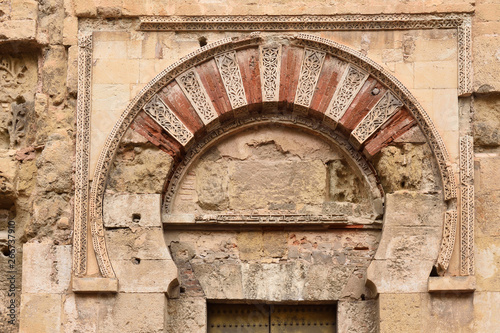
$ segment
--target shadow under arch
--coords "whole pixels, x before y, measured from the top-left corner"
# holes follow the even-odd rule
[[[240,38],[227,38],[208,45],[184,57],[161,72],[132,100],[111,131],[97,162],[90,194],[89,208],[92,242],[101,275],[107,278],[116,277],[106,250],[103,221],[103,199],[108,174],[121,138],[139,114],[144,112],[167,86],[177,84],[179,77],[195,67],[212,62],[213,74],[223,76],[215,88],[226,101],[225,110],[206,94],[204,99],[213,105],[204,111],[211,108],[214,116],[203,119],[201,108],[194,99],[207,93],[206,84],[198,77],[194,80],[206,88],[197,97],[183,90],[192,108],[178,109],[164,101],[156,113],[156,126],[163,127],[166,137],[166,149],[178,159],[203,136],[207,126],[217,126],[217,118],[231,117],[238,119],[237,110],[245,110],[252,113],[251,105],[264,103],[262,89],[267,82],[264,78],[255,92],[261,91],[261,100],[256,102],[248,92],[245,100],[240,100],[241,106],[229,95],[239,93],[230,90],[234,88],[246,90],[257,81],[248,68],[263,59],[236,63],[240,71],[240,81],[226,84],[222,66],[214,67],[217,63],[213,58],[225,54],[234,54],[250,49],[260,55],[265,45],[279,46],[279,52],[289,52],[285,55],[280,53],[276,75],[282,79],[275,88],[274,96],[268,96],[283,109],[295,114],[314,117],[323,114],[323,122],[343,135],[352,144],[353,148],[362,150],[365,156],[377,151],[410,128],[404,125],[408,115],[424,134],[438,164],[443,186],[443,199],[450,204],[451,211],[456,197],[456,185],[447,151],[441,138],[429,117],[409,91],[394,77],[380,66],[358,52],[332,41],[304,33],[292,38],[264,38],[255,32],[248,36]],[[369,80],[373,81],[371,87],[384,90],[381,95],[370,107],[366,106],[363,115],[351,120],[351,128],[341,119],[329,116],[328,109],[334,101],[340,101],[342,111],[346,113],[358,97],[363,100],[362,87],[357,88],[355,96],[343,95],[340,86],[349,84],[349,74],[346,67],[362,73],[364,85]],[[344,71],[337,83],[337,95],[331,90],[327,100],[320,100],[318,108],[313,108],[315,89],[321,85],[329,86],[330,79],[324,70],[327,66],[315,66],[314,61],[319,61],[323,64],[325,58],[337,59],[346,65],[342,67]],[[436,265],[446,270],[454,243],[454,236],[445,232]],[[285,72],[289,69],[280,63],[292,58],[298,65],[290,69],[290,76]],[[167,114],[170,118],[167,125],[173,125],[168,131],[165,127],[165,119],[159,119]],[[365,148],[371,143],[375,144],[370,153]],[[308,64],[309,51],[317,60],[311,58],[312,64]],[[445,219],[445,230],[450,230],[449,222]],[[84,235],[74,235],[85,239],[87,230],[83,230]],[[85,274],[85,269],[74,274],[81,276]],[[301,88],[304,99],[297,98]],[[198,120],[190,123],[189,119],[194,119],[198,115]],[[377,95],[373,89],[368,92]],[[401,116],[403,108],[406,114]],[[289,76],[291,81],[285,82]]]

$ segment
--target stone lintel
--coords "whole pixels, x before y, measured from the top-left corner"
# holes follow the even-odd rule
[[[429,277],[428,284],[428,290],[430,293],[437,292],[466,292],[474,292],[476,289],[476,281],[475,276],[443,276],[441,277]]]
[[[74,293],[92,293],[96,292],[103,293],[114,293],[118,292],[118,279],[114,278],[87,277],[80,278],[74,277],[72,281],[72,289]]]

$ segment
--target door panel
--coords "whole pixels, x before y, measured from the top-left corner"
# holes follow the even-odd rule
[[[262,304],[252,304],[248,305],[236,304],[209,304],[208,311],[208,333],[269,333],[269,306]]]
[[[278,306],[271,306],[271,318],[270,333],[336,333],[336,310],[335,306],[329,305],[306,305],[292,306],[280,305]]]
[[[277,305],[255,304],[244,305],[242,304],[208,304],[208,333],[336,333],[336,305]]]

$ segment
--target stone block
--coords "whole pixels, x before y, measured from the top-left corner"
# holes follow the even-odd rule
[[[68,62],[67,77],[67,81],[66,79],[68,92],[71,96],[76,96],[78,87],[78,55],[79,47],[76,45],[71,45],[68,50]]]
[[[93,49],[93,59],[128,59],[128,42],[126,39],[114,40],[110,40],[103,38],[98,38],[103,36],[97,35],[95,39],[96,39]]]
[[[500,326],[500,316],[498,315],[500,312],[500,292],[475,292],[473,302],[474,307],[473,312],[475,321],[474,322],[474,332],[480,333],[485,332],[496,332]]]
[[[474,322],[474,308],[473,303],[474,297],[472,293],[461,294],[453,293],[434,293],[432,294],[421,294],[422,306],[422,325],[421,332],[447,332],[468,333],[473,332]]]
[[[66,90],[67,64],[67,55],[65,47],[62,45],[52,45],[46,53],[42,69],[43,81],[42,89],[44,93],[46,93],[60,104],[65,96]]]
[[[173,260],[148,260],[137,258],[129,260],[113,260],[112,264],[119,282],[119,292],[126,293],[139,293],[143,292],[154,293],[167,293],[171,284],[175,284],[178,276],[177,268]]]
[[[411,294],[379,294],[380,332],[422,332],[423,321],[421,307],[421,296],[418,292]]]
[[[94,84],[93,86],[92,107],[98,119],[102,118],[102,115],[99,115],[99,113],[112,111],[115,112],[119,111],[122,112],[126,107],[130,100],[130,90],[128,84]]]
[[[326,167],[320,160],[306,162],[256,161],[236,162],[233,167],[234,172],[231,173],[231,180],[229,184],[229,193],[230,209],[291,209],[299,208],[306,204],[319,204],[324,201],[326,189]]]
[[[207,210],[222,210],[227,209],[229,205],[228,186],[229,180],[227,164],[219,163],[208,161],[203,161],[198,166],[196,170],[196,191],[198,198],[198,203],[201,208]]]
[[[495,147],[500,145],[500,97],[496,94],[489,94],[483,95],[479,94],[474,99],[474,120],[472,124],[474,140],[474,144],[477,145],[487,147]]]
[[[475,242],[475,258],[477,289],[479,291],[500,291],[500,237],[496,236],[492,237],[476,237]]]
[[[428,260],[435,260],[438,256],[442,235],[442,227],[418,227],[396,226],[386,225],[383,231],[381,240],[375,256],[376,259],[405,259]]]
[[[476,237],[491,236],[500,236],[500,229],[499,225],[500,221],[500,211],[497,209],[492,209],[492,207],[500,207],[500,191],[492,191],[488,192],[482,190],[480,196],[476,191],[475,204],[475,233]]]
[[[341,300],[337,303],[338,311],[338,333],[371,333],[378,332],[378,301],[374,300],[360,301]]]
[[[428,283],[428,288],[429,292],[437,293],[442,292],[449,292],[453,293],[458,292],[473,292],[476,288],[476,280],[474,276],[444,276],[434,277],[430,276]]]
[[[110,293],[116,293],[118,290],[118,280],[115,278],[109,278],[87,277],[81,278],[73,277],[72,282],[72,289],[74,293]]]
[[[195,275],[197,277],[200,284],[207,299],[234,299],[239,300],[244,299],[244,296],[242,282],[241,265],[239,263],[228,261],[220,261],[209,264],[197,263],[193,261],[191,264]]]
[[[490,154],[479,154],[475,157],[477,157],[479,161],[479,177],[475,180],[476,190],[477,197],[481,197],[481,195],[487,193],[491,191],[500,191],[500,174],[498,171],[498,166],[500,162],[500,155],[495,153]]]
[[[484,22],[474,24],[473,35],[474,46],[472,50],[473,56],[473,68],[474,72],[473,91],[480,93],[498,92],[500,89],[500,60],[499,62],[500,55],[497,41],[497,36],[500,32],[500,22]]]
[[[139,78],[139,60],[133,59],[132,60],[126,59],[98,59],[93,64],[93,83],[98,84],[113,84],[118,82],[124,84],[130,84],[138,82]],[[125,68],[128,70],[123,70]]]
[[[206,299],[203,297],[196,297],[182,298],[176,299],[169,299],[167,309],[167,317],[165,330],[166,332],[187,333],[205,333],[207,329],[206,325],[207,319],[206,315],[207,311],[206,306]]]
[[[89,0],[87,1],[75,1],[74,3],[74,7],[75,13],[77,17],[95,17],[97,13],[97,12],[95,4],[95,0]]]
[[[445,61],[421,62],[415,62],[415,67],[414,87],[418,89],[433,88],[433,89],[440,88],[446,88],[453,89],[458,87],[458,75],[457,60]]]
[[[36,20],[38,16],[38,2],[33,0],[11,0],[11,9],[12,7],[11,16],[11,20],[24,20],[22,19]]]
[[[164,332],[165,308],[167,300],[163,293],[147,293],[143,294],[133,293],[120,293],[115,296],[105,301],[102,305],[98,306],[99,315],[98,326],[98,332],[137,332],[160,333]]]
[[[404,191],[399,191],[395,193],[386,195],[386,199],[384,219],[384,225],[394,227],[398,226],[419,227],[441,228],[444,220],[444,213],[446,209],[445,203],[443,202],[441,194],[424,194],[416,192]]]
[[[262,255],[263,237],[262,232],[258,231],[253,232],[242,232],[238,234],[237,239],[237,244],[239,255],[240,260],[245,261],[251,261],[260,260]]]
[[[107,194],[104,199],[103,218],[105,227],[161,227],[161,223],[160,202],[161,199],[159,194]]]
[[[135,258],[146,259],[171,259],[171,257],[163,237],[163,230],[160,228],[138,228],[126,229],[111,229],[106,231],[107,242],[108,246],[108,251],[110,259],[131,259]]]
[[[287,245],[287,234],[281,231],[277,232],[272,232],[264,232],[262,240],[263,242],[263,257],[270,258],[268,257],[275,258],[281,258],[285,256]]]
[[[26,333],[52,332],[56,333],[61,332],[62,324],[62,295],[58,294],[29,294],[23,293],[21,297],[20,318],[19,333]]]
[[[78,39],[78,18],[74,16],[68,16],[64,19],[63,26],[63,44],[66,45],[77,45]]]
[[[22,278],[23,294],[34,293],[48,293],[53,294],[60,293],[64,293],[68,290],[70,285],[72,260],[71,257],[71,245],[66,245],[54,246],[50,244],[36,243],[26,243],[23,247],[23,273]]]
[[[373,260],[369,266],[367,272],[367,279],[374,283],[379,293],[403,293],[428,292],[428,279],[433,266],[436,260],[424,260],[401,258],[397,259]]]
[[[2,31],[2,39],[6,39],[12,41],[26,41],[35,40],[36,36],[37,26],[36,20],[28,19],[21,20],[9,20],[0,22],[0,31]]]

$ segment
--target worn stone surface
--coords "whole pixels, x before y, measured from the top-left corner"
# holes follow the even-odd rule
[[[206,332],[206,302],[205,298],[197,297],[186,298],[182,297],[179,299],[172,299],[168,301],[167,314],[167,318],[165,330],[168,332],[191,333],[201,333]]]
[[[28,243],[23,246],[23,279],[22,283],[23,289],[23,294],[38,294],[42,293],[49,294],[60,294],[64,293],[69,289],[71,274],[71,246],[67,245],[54,246],[50,244]]]
[[[110,258],[113,259],[126,259],[130,260],[134,258],[147,259],[170,259],[170,254],[163,238],[163,232],[161,228],[149,228],[131,227],[133,228],[117,229],[111,229],[106,232],[107,242],[114,245],[108,249]]]
[[[500,292],[475,292],[473,302],[474,310],[473,314],[475,319],[473,332],[482,332],[495,331],[500,325],[500,319],[498,315],[497,316],[499,309],[498,305],[500,300]]]
[[[104,210],[103,217],[105,227],[126,227],[130,228],[143,227],[161,227],[160,206],[160,194],[113,194],[109,193],[105,196],[104,205]]]
[[[29,294],[27,293],[22,295],[21,303],[19,332],[27,333],[44,332],[61,332],[62,325],[62,295],[60,294],[41,293],[35,294]]]
[[[378,317],[378,301],[370,300],[365,301],[342,301],[338,302],[338,327],[337,331],[340,333],[373,333],[378,332],[378,320],[373,320]]]
[[[406,143],[402,144],[392,145],[382,149],[380,153],[375,158],[375,167],[379,174],[384,190],[388,193],[400,190],[413,190],[429,192],[435,192],[439,186],[439,178],[434,160],[432,157],[432,152],[426,144],[420,145]]]
[[[166,176],[171,167],[172,159],[169,155],[163,152],[150,144],[137,147],[122,147],[118,153],[115,159],[114,167],[111,169],[107,189],[116,192],[141,193],[161,193]]]
[[[483,147],[496,147],[500,145],[500,94],[492,94],[490,95],[478,95],[474,100],[474,116],[473,129],[475,146],[476,145]]]

